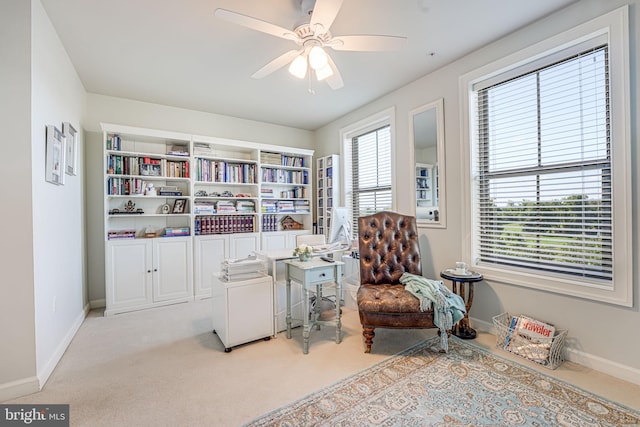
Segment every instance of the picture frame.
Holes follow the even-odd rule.
[[[65,170],[66,174],[75,176],[77,173],[77,132],[75,128],[68,122],[63,122],[63,127],[62,132],[65,137],[65,143],[66,147],[65,152]]]
[[[65,138],[63,134],[58,128],[53,125],[46,125],[46,142],[45,165],[45,179],[46,181],[56,185],[64,185],[65,177]]]
[[[183,198],[175,200],[172,212],[174,214],[182,214],[186,211],[187,199]]]

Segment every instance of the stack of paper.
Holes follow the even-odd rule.
[[[221,267],[221,275],[224,280],[231,281],[245,280],[260,277],[267,275],[267,265],[265,261],[254,256],[242,259],[228,259],[222,262]]]

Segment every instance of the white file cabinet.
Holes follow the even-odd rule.
[[[263,338],[268,339],[275,334],[274,325],[273,281],[271,275],[252,279],[237,281],[226,281],[213,274],[212,293],[212,308],[213,332],[218,335],[225,348],[225,352],[230,352],[232,347]]]

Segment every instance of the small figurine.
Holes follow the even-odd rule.
[[[129,213],[133,213],[135,210],[135,203],[133,203],[130,199],[124,206],[124,208],[125,212]]]
[[[155,196],[157,195],[157,191],[154,186],[153,183],[148,183],[145,189],[145,195],[148,196]]]

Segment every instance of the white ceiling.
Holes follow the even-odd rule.
[[[225,8],[291,29],[302,16],[298,0],[41,0],[85,87],[88,92],[160,104],[313,130],[480,47],[574,2],[568,0],[345,0],[331,28],[332,35],[367,34],[398,35],[408,37],[407,48],[400,52],[352,52],[328,50],[343,76],[344,88],[333,91],[323,82],[313,84],[314,94],[308,93],[308,80],[299,80],[290,75],[285,67],[260,80],[252,79],[251,75],[274,58],[296,46],[293,42],[248,29],[214,17],[215,8]]]

